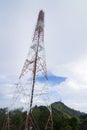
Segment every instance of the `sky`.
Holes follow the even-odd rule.
[[[14,0],[16,1],[7,0],[0,1],[0,107],[7,106],[10,99],[11,101],[11,93],[16,88],[14,84],[18,82],[18,78],[30,47],[37,19],[38,14],[41,9],[45,12],[45,30],[44,35],[45,43],[46,59],[49,81],[49,89],[51,93],[51,102],[58,101],[60,100],[70,107],[80,111],[87,112],[87,78],[86,80],[87,74],[87,19],[87,0],[81,0],[44,0],[41,1],[37,0]],[[37,84],[41,85],[40,79]],[[61,82],[57,82],[61,79]]]

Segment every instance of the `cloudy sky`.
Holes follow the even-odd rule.
[[[46,59],[49,79],[51,78],[49,86],[51,92],[54,92],[51,96],[52,102],[57,100],[58,101],[60,100],[70,107],[87,113],[87,78],[86,80],[87,74],[87,19],[87,1],[85,0],[41,0],[43,1],[35,0],[13,0],[15,1],[9,0],[0,0],[0,107],[6,106],[11,97],[9,92],[16,86],[12,85],[18,81],[18,77],[20,73],[32,41],[34,30],[36,23],[39,10],[43,9],[45,13],[45,41]],[[51,82],[53,78],[53,83]],[[60,80],[61,77],[61,82]]]

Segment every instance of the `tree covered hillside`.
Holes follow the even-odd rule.
[[[61,102],[56,102],[52,104],[51,103],[52,109],[53,125],[53,130],[87,130],[87,114],[83,113],[80,112],[72,109],[68,107]],[[8,110],[7,108],[3,108],[3,110],[1,107],[0,112],[0,130],[8,130],[7,125],[8,127],[8,123],[9,125],[10,130],[24,130],[25,126],[26,114],[27,112],[22,109],[23,108],[12,110],[9,112],[9,116],[8,115]],[[36,124],[38,125],[39,129],[40,130],[44,130],[44,128],[47,122],[49,114],[49,112],[47,108],[48,107],[42,106],[35,106],[32,111],[32,114],[34,118]],[[7,118],[9,117],[9,119]]]

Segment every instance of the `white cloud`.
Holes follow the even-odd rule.
[[[6,84],[8,83],[4,84],[0,84],[0,96],[1,102],[0,107],[9,107],[10,106],[10,102],[13,95],[14,88],[12,84]]]
[[[66,104],[68,104],[68,106],[70,106],[79,110],[87,112],[87,102],[86,104],[87,100],[87,79],[86,81],[87,75],[87,55],[84,55],[82,56],[77,60],[72,63],[66,64],[59,66],[55,67],[57,68],[53,70],[53,73],[56,75],[66,76],[67,78],[67,80],[59,85],[58,86],[54,86],[53,89],[56,91],[54,92],[58,91],[59,91],[59,92],[61,96],[61,97]]]

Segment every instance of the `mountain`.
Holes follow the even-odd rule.
[[[84,122],[84,117],[86,120],[87,115],[84,115],[86,114],[81,112],[70,108],[63,103],[61,102],[54,102],[56,103],[52,103],[51,106],[52,110],[52,114],[53,126],[54,130],[83,130],[79,128],[82,127],[80,128],[85,128],[83,127],[87,126],[87,122],[86,124],[82,123]],[[40,130],[43,130],[45,125],[46,125],[49,115],[49,112],[46,106],[35,106],[32,111],[33,116],[36,121],[36,122],[40,128]]]
[[[60,102],[56,102],[52,104],[51,103],[52,109],[53,111],[57,113],[59,113],[66,116],[71,117],[73,116],[78,117],[85,114],[85,113],[72,109],[65,105],[64,103]]]
[[[35,106],[32,110],[31,120],[34,124],[34,125],[40,129],[37,130],[44,130],[44,127],[45,129],[48,123],[48,127],[52,127],[53,124],[53,130],[87,130],[87,114],[83,113],[79,111],[77,111],[66,106],[64,103],[60,102],[56,102],[51,104],[52,110],[52,118],[49,118],[49,111],[46,106]],[[21,130],[19,129],[24,130],[25,128],[25,123],[24,123],[26,119],[26,116],[27,112],[20,108],[21,109],[16,109],[9,111],[9,120],[10,118],[9,122],[9,126],[11,129],[12,130]],[[6,113],[8,113],[8,109],[6,108],[2,109],[1,107],[0,112],[0,130],[4,127],[3,126],[7,126],[7,122],[6,122],[8,118],[7,119],[8,114]],[[51,119],[53,120],[50,120]],[[4,125],[3,124],[4,122]]]

